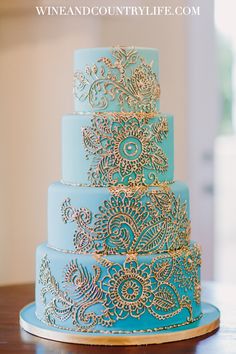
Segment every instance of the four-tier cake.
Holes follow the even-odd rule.
[[[189,191],[184,183],[174,181],[174,156],[173,115],[160,113],[159,106],[160,93],[158,52],[154,49],[123,47],[107,48],[81,49],[75,52],[74,69],[74,114],[64,116],[62,120],[62,180],[50,185],[48,197],[48,241],[37,248],[36,263],[36,302],[30,308],[25,308],[21,315],[21,325],[29,332],[49,338],[64,341],[93,344],[141,344],[183,339],[209,332],[218,326],[218,311],[210,305],[201,303],[200,269],[201,263],[201,252],[198,244],[190,240]],[[212,316],[207,319],[206,312]]]

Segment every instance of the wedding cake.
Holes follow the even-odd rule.
[[[21,314],[21,326],[32,333],[57,340],[93,344],[141,344],[188,338],[211,331],[218,326],[218,315],[208,321],[204,320],[205,307],[209,306],[212,313],[217,309],[201,302],[200,270],[201,264],[201,251],[198,244],[190,240],[189,189],[184,183],[174,181],[174,144],[172,115],[160,113],[159,106],[160,93],[158,52],[154,49],[144,48],[117,47],[108,48],[79,49],[75,51],[73,92],[74,98],[74,114],[65,115],[62,120],[62,180],[49,186],[48,201],[48,241],[37,248],[36,263],[36,300],[28,319]],[[205,331],[199,331],[203,326]]]

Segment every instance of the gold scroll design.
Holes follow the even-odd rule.
[[[62,218],[65,224],[75,222],[76,228],[73,238],[74,246],[76,253],[117,254],[146,254],[164,252],[167,250],[175,250],[185,246],[189,245],[190,235],[190,221],[187,214],[186,203],[181,201],[180,197],[175,195],[170,188],[166,187],[144,192],[143,189],[129,187],[117,189],[115,193],[98,208],[99,212],[94,214],[88,208],[76,208],[72,206],[69,198],[65,199],[61,208]]]
[[[73,88],[75,98],[82,102],[87,102],[91,107],[100,111],[109,108],[109,104],[116,100],[116,111],[120,110],[123,111],[128,110],[150,112],[156,110],[156,104],[160,96],[160,88],[157,76],[152,70],[153,63],[147,64],[134,48],[130,49],[119,47],[112,49],[112,59],[105,57],[101,57],[91,66],[87,65],[84,70],[75,72]]]
[[[199,274],[201,262],[202,262],[201,257],[201,247],[197,244],[193,244],[193,253],[185,253],[184,257],[181,258],[176,261],[176,265],[175,282],[186,291],[188,289],[192,289],[194,293],[194,298],[198,305],[201,301],[201,293],[200,274]]]
[[[188,312],[185,316],[186,324],[194,321],[190,297],[186,294],[181,294],[171,278],[175,272],[175,264],[178,253],[173,253],[159,259],[155,257],[150,264],[138,263],[135,259],[127,257],[122,264],[112,262],[102,257],[97,256],[97,264],[89,267],[80,264],[78,259],[71,260],[65,267],[62,282],[58,283],[51,271],[49,258],[45,255],[42,259],[39,274],[39,283],[41,287],[41,300],[44,306],[43,317],[40,319],[50,325],[66,329],[72,328],[62,325],[72,319],[73,330],[81,332],[91,332],[95,326],[99,325],[103,328],[109,328],[119,320],[124,320],[128,318],[140,319],[144,313],[149,313],[153,318],[163,321],[179,314],[185,308]],[[188,248],[181,252],[190,252]]]
[[[86,152],[86,157],[91,163],[88,173],[88,178],[92,186],[106,186],[121,185],[140,184],[147,185],[158,183],[158,174],[165,173],[168,169],[168,159],[162,147],[162,143],[167,137],[169,129],[167,120],[165,116],[160,116],[153,122],[148,122],[149,117],[154,114],[122,113],[99,113],[93,114],[91,126],[82,128],[83,142]]]

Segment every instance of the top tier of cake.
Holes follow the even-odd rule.
[[[74,83],[73,87],[74,97],[74,112],[152,112],[159,111],[159,99],[160,95],[158,50],[151,48],[116,47],[112,48],[98,48],[80,49],[75,51],[74,64]]]

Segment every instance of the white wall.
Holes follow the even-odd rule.
[[[47,234],[46,216],[47,200],[47,189],[50,182],[60,179],[60,121],[62,114],[73,111],[72,96],[73,50],[78,47],[94,46],[98,43],[99,31],[99,26],[94,18],[79,19],[37,17],[32,9],[32,2],[13,0],[8,8],[9,1],[0,1],[0,119],[1,123],[0,136],[0,159],[1,163],[0,186],[1,199],[0,220],[0,283],[11,283],[31,281],[34,279],[34,262],[36,245],[46,240]]]
[[[203,259],[202,266],[202,273],[204,278],[209,279],[213,279],[214,249],[215,238],[214,235],[214,189],[213,185],[214,167],[214,143],[217,133],[219,117],[218,95],[217,61],[216,44],[214,22],[214,0],[197,0],[201,10],[201,17],[188,18],[187,25],[188,29],[187,42],[188,71],[187,92],[187,114],[188,112],[187,127],[188,133],[186,138],[188,147],[187,152],[187,165],[188,167],[187,174],[191,195],[192,238],[201,243]],[[192,4],[196,1],[188,1]]]

